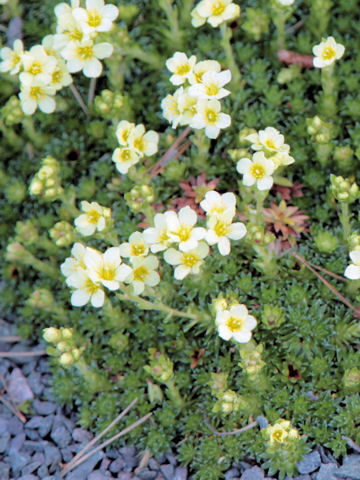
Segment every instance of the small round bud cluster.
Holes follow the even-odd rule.
[[[269,244],[275,240],[275,236],[271,233],[269,232],[265,232],[264,234],[263,228],[253,224],[248,226],[248,230],[247,237],[249,241],[252,241],[258,244],[268,245]]]
[[[18,221],[16,224],[16,230],[15,228],[16,235],[15,239],[19,242],[27,246],[34,245],[38,240],[39,236],[38,231],[36,227],[31,220],[27,220],[24,222]]]
[[[265,365],[265,363],[262,359],[261,354],[263,350],[263,346],[259,345],[255,347],[250,343],[246,348],[241,348],[240,351],[241,361],[240,366],[249,374],[247,375],[253,376],[259,373]]]
[[[67,368],[79,360],[82,350],[77,348],[74,343],[73,336],[73,330],[69,328],[62,328],[58,329],[53,327],[43,329],[43,337],[45,341],[54,345],[54,346],[48,347],[47,352],[50,355],[58,357],[60,364]]]
[[[52,310],[54,306],[54,297],[52,293],[48,289],[44,288],[38,288],[31,294],[26,303],[30,306],[34,308],[45,310]]]
[[[62,194],[63,190],[61,186],[60,171],[61,171],[59,163],[52,157],[48,156],[42,161],[42,166],[33,179],[30,185],[29,190],[30,195],[37,196],[41,196],[44,200],[48,201],[52,201],[58,198]]]
[[[20,262],[18,263],[26,264],[31,262],[33,258],[32,254],[25,249],[23,245],[17,242],[16,243],[12,243],[8,244],[6,251],[6,260],[9,261]]]
[[[56,245],[60,247],[64,247],[68,246],[74,242],[74,230],[73,226],[69,223],[65,221],[60,221],[55,224],[53,228],[51,228],[49,232],[50,236],[55,242]]]
[[[2,116],[4,119],[6,125],[10,126],[21,123],[25,116],[22,110],[21,105],[19,98],[13,95],[8,100],[4,106],[1,110]]]
[[[164,354],[156,350],[156,348],[149,348],[150,358],[150,365],[146,365],[144,368],[147,373],[151,375],[154,379],[161,383],[165,384],[172,379],[173,375],[173,364],[171,360]]]
[[[119,93],[114,93],[108,89],[104,89],[99,96],[96,96],[94,104],[96,112],[105,119],[112,119],[119,116],[124,103],[124,97]]]
[[[231,390],[227,390],[219,394],[219,400],[215,404],[212,410],[215,413],[221,412],[222,414],[227,415],[237,411],[241,408],[244,401],[235,391]]]
[[[154,190],[151,186],[147,185],[135,186],[130,192],[129,192],[124,195],[127,204],[131,210],[135,213],[137,213],[144,209],[144,207],[148,206],[154,202],[155,198]]]
[[[326,122],[322,120],[318,115],[312,118],[307,120],[307,131],[309,135],[311,135],[313,141],[319,144],[326,144],[330,142],[334,137],[334,126],[330,122]]]
[[[360,195],[358,186],[355,182],[351,183],[348,179],[345,179],[341,176],[336,176],[331,173],[330,178],[331,185],[330,190],[337,201],[344,203],[352,203],[356,201]]]
[[[346,388],[354,389],[355,388],[360,387],[360,371],[357,367],[353,367],[353,368],[345,370],[344,376],[343,377],[343,381]]]
[[[349,236],[348,241],[349,247],[349,251],[351,251],[360,250],[360,235],[356,233],[354,233]]]

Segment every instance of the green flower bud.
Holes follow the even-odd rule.
[[[74,241],[74,227],[69,223],[65,221],[61,221],[56,223],[53,228],[49,232],[50,236],[55,242],[56,246],[62,247],[71,245]]]
[[[30,184],[29,189],[29,194],[33,196],[41,195],[44,189],[44,183],[39,179],[35,177]]]
[[[59,329],[52,327],[47,328],[43,329],[43,336],[44,340],[50,343],[57,344],[60,340],[61,338],[61,334]]]
[[[319,250],[324,252],[329,253],[333,252],[338,246],[338,240],[336,236],[330,234],[329,232],[325,231],[320,231],[315,238],[315,242],[316,246]]]
[[[147,383],[149,402],[155,404],[161,404],[163,401],[163,397],[164,399],[163,393],[160,387],[157,385],[153,383],[148,379],[146,379]]]
[[[38,240],[39,236],[38,231],[34,224],[33,224],[31,220],[28,220],[25,222],[18,221],[16,224],[16,230],[15,228],[16,236],[16,240],[25,245],[31,245],[35,244]]]
[[[53,308],[54,304],[54,297],[53,295],[48,289],[44,288],[41,288],[37,289],[32,293],[27,301],[27,304],[35,308],[46,310],[50,310]]]
[[[240,159],[245,157],[248,158],[250,154],[251,155],[248,149],[244,148],[241,148],[237,149],[232,149],[228,150],[228,153],[232,161],[233,160],[235,162],[239,161]]]
[[[71,352],[66,352],[62,354],[59,359],[60,364],[64,366],[65,367],[67,367],[73,364],[74,362],[74,358]]]
[[[360,250],[360,235],[356,234],[358,233],[352,233],[348,239],[349,247],[349,251],[358,250]]]
[[[67,352],[69,350],[69,346],[67,342],[63,341],[59,341],[61,342],[58,342],[57,347],[58,351],[63,352]]]
[[[220,412],[226,415],[239,410],[241,406],[241,397],[236,394],[233,390],[228,390],[225,392],[220,394],[218,402],[214,405],[213,410],[214,413]]]
[[[336,199],[341,202],[352,203],[358,199],[360,195],[358,185],[355,183],[350,184],[350,181],[340,176],[336,176],[331,173],[330,178],[331,185],[330,190],[331,192]]]
[[[265,363],[262,359],[261,355],[263,350],[263,346],[261,345],[255,346],[251,341],[249,344],[243,345],[239,348],[239,352],[241,357],[241,362],[238,364],[250,375],[256,375],[264,367]]]
[[[26,194],[26,186],[22,181],[18,180],[12,179],[8,185],[7,184],[4,190],[4,193],[6,197],[9,202],[18,204],[22,202],[25,198]]]
[[[250,145],[248,144],[251,143],[246,137],[250,136],[249,135],[257,133],[256,129],[245,127],[240,131],[238,139],[240,146],[244,146],[243,147]]]
[[[31,253],[26,250],[20,243],[16,242],[17,243],[12,243],[7,246],[6,253],[6,259],[9,261],[15,261],[22,263],[26,263],[31,261],[33,257],[32,257]]]
[[[146,365],[144,368],[146,372],[153,376],[153,378],[161,383],[167,383],[173,376],[173,364],[171,360],[166,355],[161,353],[154,348],[149,348],[150,358],[150,365]]]
[[[8,100],[4,106],[1,110],[2,115],[5,121],[6,125],[10,126],[21,123],[25,116],[22,110],[19,98],[13,94]]]
[[[109,345],[119,353],[123,352],[127,347],[129,343],[129,339],[128,336],[121,333],[116,333],[110,337],[109,344]]]
[[[71,351],[74,361],[80,360],[79,359],[81,355],[81,350],[76,348],[72,350],[72,353]]]
[[[61,336],[63,340],[68,342],[68,343],[72,341],[73,337],[73,330],[70,328],[62,328],[60,329],[61,333]]]
[[[135,5],[120,5],[118,6],[119,12],[119,18],[124,21],[127,22],[131,21],[139,12],[139,7]]]
[[[285,315],[282,309],[278,307],[269,305],[266,305],[263,310],[261,319],[264,325],[269,328],[276,328],[283,324],[285,321]]]
[[[285,84],[289,83],[295,79],[301,77],[301,67],[296,65],[291,65],[290,67],[281,69],[277,77],[277,81],[280,85]]]
[[[323,125],[323,122],[319,116],[316,116],[311,119],[307,119],[306,124],[307,122],[307,130],[309,135],[314,135],[318,133]]]
[[[360,386],[360,371],[357,367],[353,367],[353,368],[345,370],[344,376],[343,378],[344,384],[346,388],[351,388]]]

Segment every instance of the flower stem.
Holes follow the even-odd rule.
[[[266,198],[263,193],[258,190],[257,190],[255,194],[256,198],[256,207],[255,224],[258,226],[262,226],[263,222],[263,217],[262,210],[265,198]]]
[[[70,84],[69,87],[71,90],[75,98],[83,111],[88,118],[90,114],[90,113],[81,96],[79,92],[76,87],[72,84]]]
[[[221,36],[222,34],[221,44],[224,50],[226,57],[228,66],[231,71],[232,75],[232,83],[238,86],[241,79],[241,75],[238,67],[235,61],[231,44],[230,40],[232,36],[232,32],[230,28],[226,24],[225,22],[220,25]]]
[[[91,78],[89,86],[88,97],[88,105],[89,107],[92,105],[94,98],[95,90],[96,88],[97,78]]]
[[[321,81],[322,85],[323,93],[321,101],[321,108],[323,115],[329,118],[335,118],[337,111],[337,90],[336,79],[334,75],[334,64],[329,66],[321,69]]]
[[[339,218],[343,228],[343,234],[345,243],[347,243],[349,237],[351,233],[351,226],[350,219],[349,204],[345,202],[340,202],[341,212],[339,215]]]

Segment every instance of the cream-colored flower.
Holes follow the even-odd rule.
[[[201,227],[194,227],[197,221],[197,215],[195,211],[188,206],[186,206],[179,210],[178,215],[176,212],[172,211],[167,212],[166,220],[168,228],[168,234],[171,240],[179,244],[179,249],[185,252],[193,249],[197,247],[198,241],[203,239],[207,231]]]
[[[167,249],[172,242],[172,241],[168,233],[168,228],[167,217],[170,212],[166,212],[163,214],[156,214],[154,217],[154,227],[147,228],[143,233],[144,241],[151,246],[150,248],[152,253],[156,253]]]
[[[86,9],[82,8],[75,8],[72,13],[74,17],[79,23],[84,33],[88,35],[98,32],[105,32],[111,30],[114,21],[120,12],[116,6],[111,4],[105,5],[104,0],[86,0]]]
[[[71,296],[71,303],[73,306],[80,307],[90,302],[93,307],[98,308],[102,307],[104,303],[105,299],[105,294],[103,290],[100,282],[95,282],[89,277],[88,272],[83,270],[81,271],[79,270],[76,274],[71,277],[71,282],[68,283],[68,285],[75,289]]]
[[[129,276],[132,271],[131,267],[123,263],[119,251],[119,247],[112,247],[108,249],[102,254],[96,250],[89,247],[87,247],[83,260],[86,267],[89,278],[96,284],[100,283],[110,290],[116,290],[120,288],[120,282],[122,282]]]
[[[185,88],[182,94],[179,98],[179,107],[181,112],[180,121],[179,120],[180,125],[189,125],[192,121],[195,116],[198,112],[197,108],[198,102],[198,98],[193,96],[189,94],[189,88]]]
[[[235,304],[228,310],[221,310],[217,312],[216,319],[216,323],[218,327],[219,336],[225,340],[229,340],[232,338],[238,342],[242,343],[246,343],[250,341],[252,334],[251,332],[257,324],[256,320],[253,316],[249,315],[246,306],[242,304]]]
[[[205,238],[209,245],[213,245],[217,244],[220,254],[224,256],[229,254],[231,247],[230,240],[238,240],[242,238],[246,235],[247,230],[244,224],[240,222],[232,223],[233,216],[231,211],[220,216],[217,215],[208,217],[207,225],[208,229]]]
[[[234,194],[230,192],[225,193],[221,194],[215,191],[208,191],[205,195],[204,199],[200,203],[201,208],[209,215],[214,216],[218,216],[220,217],[224,214],[231,213],[231,219],[235,216],[236,202],[236,198]]]
[[[149,251],[149,246],[145,240],[144,235],[140,232],[133,232],[129,238],[129,242],[122,243],[119,248],[120,255],[124,257],[130,257],[130,258],[142,256],[147,256]]]
[[[189,59],[186,54],[182,52],[175,52],[174,56],[166,60],[166,66],[169,71],[174,74],[170,77],[170,81],[172,84],[177,86],[182,84],[193,79],[193,69],[195,65],[196,61],[196,56],[192,55]]]
[[[111,210],[105,207],[100,206],[97,202],[93,202],[81,201],[81,209],[84,213],[75,219],[74,223],[79,233],[85,236],[93,235],[97,231],[101,231],[105,229],[106,225],[106,218],[109,218],[111,215]]]
[[[252,143],[251,148],[254,150],[261,150],[265,149],[270,152],[274,152],[279,151],[282,146],[284,146],[284,137],[278,130],[273,127],[266,127],[265,130],[261,130],[257,133],[253,133],[245,138]]]
[[[182,119],[182,105],[180,105],[180,100],[183,95],[183,87],[179,87],[173,95],[169,94],[163,99],[161,103],[162,113],[164,117],[168,122],[172,124],[172,128],[177,128]]]
[[[225,97],[232,92],[222,87],[231,81],[231,70],[226,70],[221,72],[216,72],[212,71],[206,72],[202,75],[201,83],[194,84],[189,87],[189,95],[196,97],[200,99],[220,99]]]
[[[205,24],[207,19],[207,17],[204,17],[200,15],[198,11],[198,6],[201,4],[198,4],[191,12],[191,22],[193,26],[197,28]]]
[[[101,75],[103,67],[99,59],[110,57],[113,51],[113,46],[109,43],[105,42],[94,44],[92,40],[84,40],[80,42],[76,41],[69,42],[65,48],[60,52],[67,62],[67,67],[70,73],[78,72],[82,70],[85,76],[91,78],[96,78]]]
[[[0,51],[0,55],[3,60],[0,64],[0,72],[8,72],[12,75],[19,73],[22,67],[22,60],[24,52],[23,44],[20,39],[15,40],[13,45],[13,49],[7,47],[3,47]]]
[[[231,21],[240,16],[240,7],[232,2],[232,0],[203,0],[196,6],[196,10],[198,17],[202,18],[206,18],[208,23],[213,27],[218,27],[221,23]]]
[[[34,45],[29,51],[24,53],[22,57],[22,63],[23,71],[20,75],[20,83],[29,83],[32,78],[37,79],[41,81],[46,84],[50,83],[52,74],[56,68],[56,59],[52,56],[47,55],[46,51],[42,45]]]
[[[155,271],[158,267],[159,263],[158,259],[154,255],[150,255],[146,257],[141,257],[139,256],[131,258],[131,261],[133,269],[129,276],[126,278],[125,282],[129,284],[131,283],[135,294],[140,295],[144,291],[146,286],[154,287],[160,282],[160,278],[159,273]]]
[[[292,5],[295,1],[296,0],[277,0],[278,3],[282,6],[288,6]]]
[[[112,155],[112,159],[115,163],[118,171],[123,174],[126,174],[130,168],[134,165],[139,162],[139,157],[137,153],[133,149],[125,147],[116,148]]]
[[[202,83],[202,76],[206,73],[210,72],[219,73],[221,70],[221,66],[219,62],[215,60],[206,60],[196,63],[196,64],[193,69],[194,76],[193,80],[194,84],[201,83]]]
[[[219,101],[215,99],[212,100],[204,99],[198,101],[197,108],[197,113],[194,117],[190,125],[192,128],[198,129],[205,128],[205,135],[209,138],[213,139],[217,138],[219,134],[221,129],[229,127],[231,123],[231,119],[230,115],[221,112],[221,105]]]
[[[123,120],[119,122],[119,123],[116,130],[116,136],[120,145],[124,146],[128,146],[128,140],[131,133],[135,128],[135,124],[127,121]]]
[[[51,113],[55,111],[56,105],[55,99],[52,97],[55,95],[56,91],[54,87],[43,82],[40,78],[35,78],[33,75],[28,77],[23,77],[19,96],[21,103],[21,107],[24,113],[28,115],[32,115],[38,107],[43,113]]]
[[[344,276],[352,280],[356,280],[360,279],[360,251],[358,250],[354,250],[349,253],[350,257],[352,263],[348,266],[347,267],[344,273]]]
[[[291,428],[291,422],[283,419],[278,419],[274,425],[269,425],[264,431],[265,436],[267,437],[270,445],[278,444],[279,443],[283,443],[290,439],[294,439],[299,438],[299,434],[297,429]]]
[[[259,190],[270,190],[273,184],[273,179],[271,176],[275,169],[275,164],[271,160],[266,158],[263,152],[255,152],[251,160],[248,158],[243,158],[239,160],[236,167],[238,172],[244,175],[243,178],[243,184],[247,186],[251,186],[255,184]]]
[[[73,245],[71,252],[72,257],[68,257],[65,261],[60,267],[62,274],[67,277],[66,283],[68,283],[68,279],[75,273],[76,273],[80,270],[85,270],[86,268],[83,259],[84,255],[86,251],[86,247],[78,242]]]
[[[142,124],[138,124],[130,133],[128,139],[128,144],[130,148],[135,150],[135,151],[141,158],[144,156],[152,156],[158,151],[158,147],[159,137],[158,133],[152,130],[145,132],[145,126]]]
[[[313,63],[314,67],[319,68],[323,68],[329,66],[342,57],[345,51],[345,47],[341,44],[336,43],[334,37],[330,36],[319,44],[313,47],[313,53],[315,56]]]
[[[209,254],[209,249],[208,245],[204,242],[199,242],[196,248],[185,252],[170,248],[164,252],[164,257],[165,261],[171,265],[176,266],[174,273],[174,277],[179,280],[181,280],[189,274],[199,274],[200,268],[204,262],[204,258]]]

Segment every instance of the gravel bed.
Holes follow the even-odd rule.
[[[3,398],[7,399],[11,398],[17,405],[27,400],[32,402],[33,415],[25,415],[26,421],[24,424],[4,403],[0,403],[0,480],[61,480],[60,472],[63,464],[67,463],[94,437],[91,433],[77,426],[77,419],[74,413],[58,406],[52,394],[50,369],[46,357],[16,357],[9,359],[2,358],[0,362],[0,373],[6,384],[6,391],[1,387]],[[140,459],[135,447],[110,448],[106,450],[97,452],[65,476],[63,480],[106,480],[113,478],[120,480],[193,480],[187,468],[179,465],[175,456],[171,453],[155,458],[150,458],[146,466],[139,470]],[[314,451],[306,455],[298,465],[300,475],[287,480],[360,480],[360,455],[354,454],[347,456],[341,465],[321,447],[317,446]],[[275,477],[267,477],[265,471],[244,461],[239,460],[225,474],[225,480],[270,480]],[[27,351],[43,349],[45,346],[33,347],[23,343],[12,344],[0,342],[0,351]],[[8,336],[15,335],[15,326],[0,319],[0,336]]]

